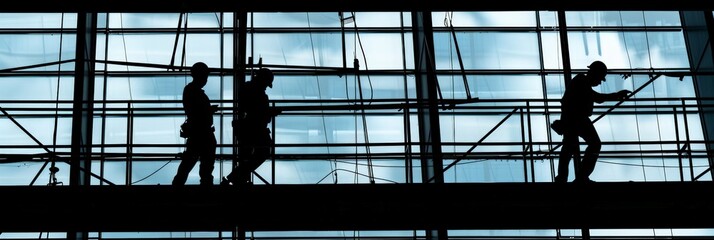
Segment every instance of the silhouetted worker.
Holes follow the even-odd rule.
[[[593,171],[601,149],[601,140],[590,118],[593,112],[594,102],[601,103],[605,101],[621,100],[626,98],[632,92],[628,90],[624,90],[614,93],[604,94],[596,92],[591,88],[599,85],[604,81],[607,74],[607,67],[602,61],[594,61],[589,65],[587,74],[578,74],[568,83],[564,94],[561,100],[561,117],[559,122],[553,124],[553,129],[559,134],[563,134],[562,147],[559,158],[558,170],[558,174],[554,181],[562,183],[567,182],[569,169],[569,165],[571,157],[575,156],[575,178],[574,182],[583,182],[581,183],[593,182],[589,177]],[[583,138],[587,146],[581,162],[579,164],[580,157],[579,137]]]
[[[251,81],[245,83],[240,90],[239,105],[244,115],[239,123],[234,122],[234,130],[238,130],[239,153],[237,169],[235,169],[222,180],[221,185],[239,185],[250,184],[250,177],[252,172],[256,169],[270,156],[273,143],[268,125],[276,115],[281,112],[269,107],[269,99],[265,91],[268,87],[272,88],[274,76],[271,70],[267,68],[259,68],[253,75]]]
[[[187,126],[184,130],[187,138],[186,143],[186,149],[181,156],[181,162],[171,185],[178,186],[185,185],[189,173],[200,159],[199,171],[200,181],[200,185],[213,185],[213,177],[212,173],[214,169],[216,144],[217,144],[214,133],[213,120],[213,115],[217,110],[217,105],[211,105],[208,97],[202,88],[206,85],[208,78],[209,70],[206,64],[202,62],[197,62],[191,68],[192,82],[188,83],[184,88],[182,101],[184,110],[187,116]]]

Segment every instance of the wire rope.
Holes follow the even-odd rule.
[[[374,179],[374,175],[372,163],[370,146],[369,142],[369,134],[367,122],[365,109],[360,107],[361,111],[361,115],[366,155],[367,153],[368,170],[368,174],[370,183],[375,183]],[[352,12],[354,19],[355,33],[357,40],[358,45],[364,59],[364,63],[365,71],[368,72],[369,70],[367,60],[367,56],[364,50],[364,46],[362,44],[361,37],[360,33],[358,29],[357,21],[355,12]],[[357,86],[356,86],[359,92],[360,104],[364,105],[363,90],[361,84],[361,80],[359,72],[359,68],[357,54],[355,53],[355,67]],[[370,100],[373,99],[373,89],[370,76],[368,73],[367,75],[370,91]],[[371,102],[367,105],[371,104]]]
[[[306,15],[308,27],[308,31],[311,50],[312,54],[313,66],[317,67],[316,54],[316,49],[314,45],[313,33],[311,25],[310,13],[306,11]],[[321,116],[322,128],[324,136],[326,147],[326,151],[328,155],[331,154],[329,143],[329,139],[327,135],[328,133],[326,125],[326,121],[325,117],[324,110],[321,110]],[[318,95],[318,99],[322,99],[322,96],[320,80],[320,76],[316,75],[315,77]],[[337,171],[333,171],[337,168],[336,161],[333,168],[333,164],[328,164],[334,173],[333,178],[333,183],[337,184],[338,182]],[[320,106],[323,106],[323,102],[320,100]]]
[[[621,31],[626,54],[629,66],[630,72],[627,76],[631,77],[632,81],[633,89],[635,88],[635,80],[632,74],[632,68],[633,70],[632,61],[629,52],[626,36],[624,32],[624,24],[622,15],[622,11],[618,11],[619,17],[620,19]],[[637,112],[637,107],[634,108],[635,114],[636,133],[638,142],[642,142],[640,131],[639,118]],[[646,170],[644,166],[644,159],[642,153],[640,154],[640,158],[642,169],[643,179],[646,183],[647,177]],[[638,144],[638,149],[642,152],[642,144]],[[633,104],[637,106],[636,100]]]

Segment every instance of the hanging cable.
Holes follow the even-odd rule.
[[[182,13],[179,16],[177,32],[175,40],[174,50],[172,54],[171,64],[168,66],[173,67],[174,65],[174,58],[177,52],[178,46],[178,39],[181,34],[182,30],[181,24],[183,23],[183,42],[181,47],[182,53],[180,63],[180,69],[184,69],[186,65],[186,47],[188,27],[188,13]],[[157,169],[150,173],[146,176],[138,180],[131,182],[132,184],[136,184],[141,182],[145,180],[154,175],[169,164],[174,159],[170,159]],[[184,74],[184,85],[188,84],[187,83],[187,75],[189,74]],[[129,88],[130,98],[131,100],[131,88]],[[185,14],[185,20],[182,21],[184,14]],[[171,69],[177,69],[175,68],[168,68]],[[219,21],[219,25],[221,25]]]
[[[355,33],[358,45],[364,59],[364,62],[365,72],[369,72],[369,69],[367,61],[367,56],[364,50],[361,39],[361,35],[360,34],[357,26],[355,13],[353,11],[353,17],[354,17],[353,21],[355,28]],[[367,74],[367,79],[369,86],[370,91],[370,95],[369,100],[373,100],[374,96],[374,89],[372,83],[371,78],[369,74]],[[360,88],[359,90],[361,95],[362,93],[362,89]],[[355,52],[355,60],[357,59],[357,55]],[[367,105],[371,105],[371,101],[370,102],[369,101]],[[359,70],[358,68],[354,69],[358,72]]]
[[[451,115],[452,126],[452,130],[453,142],[455,143],[456,139],[456,113]],[[446,12],[445,15],[444,23],[447,27],[451,24],[453,16],[453,11],[451,12]],[[453,55],[454,49],[452,49],[453,44],[449,43],[449,59],[450,59],[449,63],[452,70],[453,70]],[[451,85],[452,87],[451,98],[454,99],[456,98],[455,93],[455,79],[452,74],[451,79]],[[454,170],[454,177],[453,181],[457,183],[458,175],[458,171]],[[452,152],[456,152],[457,145],[453,143]],[[468,98],[470,98],[470,92],[467,87],[465,87]],[[452,113],[455,113],[455,108],[450,109]],[[452,32],[454,32],[453,25],[451,25]],[[454,34],[454,41],[456,41],[455,32]],[[458,51],[457,54],[461,54]],[[461,59],[459,56],[459,62]],[[461,69],[463,70],[463,66]],[[466,75],[461,75],[464,76]],[[442,141],[443,143],[443,138]]]
[[[132,165],[132,156],[133,148],[132,150],[133,140],[133,116],[132,112],[133,108],[133,101],[131,81],[131,75],[127,75],[127,79],[128,93],[129,97],[127,107],[127,143],[126,178],[126,184],[130,184],[131,174],[133,166]],[[125,33],[122,33],[122,37],[123,51],[125,59],[124,60],[128,62],[128,56],[126,42]],[[123,21],[123,13],[119,13],[120,19],[120,28],[124,30]],[[129,65],[126,66],[126,71],[129,72]]]
[[[58,129],[59,109],[60,92],[61,84],[61,68],[62,64],[58,64],[57,75],[57,84],[55,106],[55,114],[53,132],[53,154],[50,155],[48,160],[51,161],[50,172],[50,176],[48,184],[50,186],[55,186],[62,183],[57,181],[56,174],[59,170],[56,166],[56,160],[54,154],[56,152],[57,140]],[[64,32],[64,18],[65,14],[63,12],[61,15],[61,24],[60,33],[58,61],[62,61],[63,40]]]
[[[52,151],[48,151],[50,155],[47,161],[43,165],[33,180],[31,181],[30,186],[34,185],[35,182],[40,173],[43,172],[47,164],[51,163],[50,172],[50,176],[48,185],[52,185],[54,179],[56,183],[55,173],[59,170],[55,165],[56,156],[52,156],[56,153],[57,137],[58,128],[59,108],[59,99],[61,84],[61,66],[63,62],[62,59],[62,51],[64,31],[64,12],[61,15],[61,22],[60,33],[58,61],[57,63],[58,67],[57,72],[57,84],[55,106],[55,114],[53,130]]]
[[[631,77],[634,90],[635,84],[635,80],[632,76],[632,70],[633,68],[631,59],[628,48],[627,41],[624,31],[624,24],[622,16],[622,11],[618,11],[620,20],[621,30],[625,51],[628,61],[630,72],[623,77],[626,78]],[[641,136],[640,131],[639,118],[637,112],[637,103],[636,101],[633,103],[635,106],[634,112],[635,110],[636,135],[637,133],[638,142],[641,142]],[[647,179],[646,174],[646,170],[644,166],[644,158],[642,152],[642,144],[637,144],[640,151],[640,157],[642,169],[643,179],[646,183]]]
[[[122,33],[122,37],[123,51],[125,59],[124,60],[128,62],[127,46],[126,44],[125,33]],[[130,104],[133,99],[132,96],[131,81],[131,77],[127,76],[128,91]],[[120,19],[120,28],[124,30],[123,23],[123,13],[119,13]],[[129,67],[127,64],[126,67],[127,72],[129,71]]]
[[[158,172],[166,166],[172,161],[170,160],[169,160],[160,167],[151,173],[144,177],[140,179],[133,182],[132,183],[132,184],[136,184],[141,182],[147,179],[152,176]]]
[[[354,138],[355,146],[354,150],[356,155],[360,154],[359,153],[359,146],[357,146],[358,138],[358,131],[357,133],[358,125],[357,116],[355,113],[354,118]],[[345,77],[345,83],[346,99],[348,100],[350,99],[349,94],[349,84],[348,77]],[[353,42],[355,43],[352,50],[354,56],[356,56],[357,48],[357,34],[353,34]],[[359,160],[355,157],[354,170],[355,173],[359,173]],[[344,21],[350,21],[354,24],[355,17],[355,12],[349,12],[353,15],[343,20]],[[352,183],[358,183],[359,179],[359,174],[353,174],[354,178]],[[358,89],[355,87],[354,90],[354,96],[357,96]],[[346,59],[346,55],[342,58]],[[356,68],[355,71],[359,71]],[[354,80],[357,81],[355,77]],[[356,23],[355,26],[356,28]],[[355,85],[356,86],[356,81]]]
[[[450,12],[450,16],[449,14],[445,19],[445,24],[450,28],[451,36],[452,34],[455,49],[458,59],[464,86],[467,99],[468,100],[472,99],[469,86],[468,81],[466,74],[465,69],[460,51],[456,34],[455,29],[453,25],[453,12]]]
[[[306,12],[307,21],[312,55],[313,61],[313,66],[317,67],[315,48],[314,44],[312,27],[311,26],[310,13]],[[326,147],[326,151],[328,155],[331,155],[329,144],[329,140],[327,134],[328,134],[327,130],[325,117],[324,110],[321,109],[321,117],[322,125],[324,136]],[[322,100],[322,96],[319,75],[315,75],[317,90],[319,100]],[[334,171],[333,183],[338,184],[337,172],[332,166],[332,164],[327,164],[333,169],[330,170]],[[321,106],[323,106],[323,102],[319,101]],[[336,162],[336,160],[337,159],[330,159],[332,160]]]
[[[645,13],[646,12],[642,11],[644,27],[645,27],[645,34],[647,46],[647,51],[649,58],[650,70],[654,70],[651,57],[652,56],[648,37],[649,33],[647,30],[647,25]],[[657,127],[658,138],[661,143],[662,141],[661,127],[659,117],[659,109],[657,106],[658,101],[654,101],[655,109],[655,116]],[[664,160],[664,156],[662,144],[659,144],[660,149],[662,157],[661,162],[662,162],[664,181],[667,181],[667,172],[665,168],[666,165]],[[656,85],[652,85],[653,98],[657,99],[656,92]]]
[[[364,105],[364,100],[362,87],[361,80],[359,72],[359,61],[355,52],[354,67],[356,76],[357,86],[356,85],[359,95],[359,101],[362,107],[360,108],[361,112],[362,125],[363,129],[363,134],[365,145],[365,149],[367,157],[368,169],[368,174],[370,183],[375,184],[372,162],[369,140],[369,134],[365,110]],[[353,12],[355,30],[355,34],[357,38],[360,48],[362,55],[365,60],[365,71],[368,71],[366,60],[367,57],[364,51],[364,47],[362,46],[360,34],[357,26],[355,13]],[[368,74],[367,76],[371,92],[372,93],[372,89],[371,81]],[[372,99],[373,95],[369,98]]]

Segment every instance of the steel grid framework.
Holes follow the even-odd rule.
[[[111,190],[123,194],[130,194],[139,193],[151,199],[156,199],[160,202],[166,202],[170,200],[154,195],[153,191],[158,191],[170,199],[177,198],[198,192],[213,196],[217,199],[227,196],[239,199],[244,195],[263,196],[252,201],[233,203],[207,202],[197,205],[195,209],[186,209],[192,213],[191,218],[211,218],[203,213],[199,213],[201,208],[208,208],[221,209],[230,208],[229,215],[245,214],[246,209],[242,206],[261,206],[258,208],[272,208],[272,213],[267,215],[294,216],[310,215],[296,210],[302,207],[316,208],[317,199],[309,199],[297,201],[293,204],[286,204],[274,201],[286,195],[308,192],[318,195],[340,191],[346,191],[335,194],[343,198],[347,198],[357,192],[367,196],[373,191],[380,191],[385,198],[381,203],[388,204],[401,203],[420,198],[421,194],[447,196],[441,204],[436,204],[432,201],[419,202],[400,208],[389,209],[391,207],[376,208],[372,205],[358,205],[369,201],[361,199],[354,200],[358,207],[353,208],[347,207],[343,210],[349,212],[359,212],[363,211],[372,212],[376,215],[380,213],[388,212],[387,216],[400,216],[395,219],[385,219],[378,221],[372,218],[358,218],[353,222],[343,221],[351,216],[336,216],[340,221],[329,224],[317,218],[301,219],[285,218],[276,224],[276,219],[267,217],[255,218],[253,222],[237,222],[232,218],[219,218],[215,222],[207,221],[206,225],[196,224],[186,225],[187,219],[167,219],[151,227],[142,228],[142,226],[150,226],[157,222],[118,223],[106,218],[101,218],[100,221],[70,222],[63,224],[38,225],[22,218],[17,221],[8,221],[4,224],[6,231],[63,231],[67,230],[76,231],[128,231],[143,230],[147,231],[198,230],[214,229],[219,230],[230,230],[237,225],[244,226],[246,230],[275,230],[334,229],[346,229],[355,227],[359,229],[422,229],[442,228],[451,229],[462,229],[541,228],[601,228],[640,227],[648,228],[663,227],[712,227],[699,221],[671,221],[660,218],[653,218],[653,212],[674,214],[681,219],[689,219],[695,214],[712,214],[712,206],[702,197],[712,189],[708,183],[693,183],[667,184],[651,183],[647,185],[634,184],[628,185],[613,183],[587,187],[590,192],[584,193],[573,185],[558,186],[544,185],[523,185],[519,184],[509,187],[505,185],[499,185],[500,189],[494,189],[494,186],[486,186],[478,184],[464,184],[457,187],[448,187],[440,184],[438,189],[422,189],[422,187],[400,186],[397,191],[391,187],[373,186],[366,187],[362,191],[361,186],[355,187],[338,186],[341,190],[322,188],[322,186],[294,186],[272,186],[277,189],[265,190],[264,186],[240,190],[232,189],[200,189],[188,188],[180,190],[165,188],[150,188],[153,190],[142,190],[138,188],[117,189]],[[473,202],[460,202],[471,191],[480,192],[487,196],[509,195],[514,198],[490,198],[474,205],[483,205],[500,206],[502,210],[508,208],[508,211],[520,211],[519,216],[559,215],[552,212],[564,214],[574,208],[584,209],[582,205],[576,204],[563,200],[563,195],[579,198],[593,198],[592,202],[585,202],[594,208],[583,212],[579,221],[565,221],[552,217],[543,223],[539,220],[527,218],[522,221],[511,222],[511,225],[505,223],[505,219],[498,220],[502,215],[495,210],[485,213],[486,216],[491,216],[489,220],[466,223],[454,220],[459,216],[442,213],[442,209],[434,209],[435,205],[469,205]],[[93,197],[101,196],[102,202],[71,201],[63,203],[73,209],[80,209],[82,213],[90,214],[96,211],[105,212],[114,206],[127,203],[112,202],[112,199],[119,199],[115,194],[99,188],[92,187],[87,189],[65,188],[60,190],[38,189],[25,189],[19,190],[12,188],[0,190],[14,196],[22,196],[9,199],[4,203],[13,204],[28,204],[24,206],[43,206],[43,203],[31,199],[45,199],[58,196],[62,199],[68,199],[72,196],[81,199],[89,199]],[[449,143],[440,143],[443,147],[450,144],[475,147],[481,144],[486,145],[493,144],[523,146],[524,152],[464,152],[443,153],[440,157],[447,159],[455,159],[454,164],[463,159],[471,159],[498,158],[528,161],[550,159],[549,153],[537,152],[532,151],[535,145],[555,146],[557,141],[542,142],[528,141],[500,143],[489,143],[483,139],[475,144],[471,142]],[[450,106],[454,109],[463,110],[463,114],[490,114],[505,115],[505,119],[514,116],[520,117],[522,124],[533,115],[537,114],[554,113],[554,109],[529,104],[540,100],[520,102],[516,99],[505,99],[504,102],[511,102],[515,105],[494,107],[464,106],[476,102],[452,101],[444,100],[438,106]],[[603,152],[604,157],[609,156],[621,158],[638,157],[650,153],[655,157],[665,156],[679,159],[695,157],[708,157],[707,151],[693,151],[688,146],[693,143],[700,144],[710,144],[710,141],[693,141],[689,139],[683,139],[672,142],[668,141],[644,142],[640,141],[627,141],[605,142],[604,145],[631,144],[677,144],[677,149],[647,152],[607,151]],[[388,114],[405,114],[403,113],[394,113],[394,109],[409,109],[423,107],[416,104],[388,103],[363,106],[364,105],[309,106],[283,107],[287,114],[308,114],[326,110],[335,112],[334,114],[354,115],[353,110],[367,109],[366,115]],[[70,4],[59,6],[51,2],[42,3],[49,9],[44,10],[35,6],[34,11],[65,11],[90,12],[97,11],[104,12],[105,8],[114,4],[115,8],[106,12],[120,11],[125,12],[163,11],[174,12],[175,8],[163,8],[154,2],[145,2],[145,8],[140,8],[132,3],[121,5],[110,1],[101,6],[90,4],[86,5]],[[643,99],[643,101],[681,101],[681,104],[644,106],[640,105],[634,107],[651,109],[650,113],[665,114],[670,114],[676,119],[680,116],[687,116],[683,113],[698,113],[697,107],[709,107],[705,105],[697,105],[686,102],[708,100],[702,97],[694,99]],[[386,153],[381,156],[377,154],[353,154],[349,155],[327,154],[319,154],[298,156],[292,155],[275,155],[276,160],[314,159],[318,158],[327,159],[350,158],[350,159],[397,158],[417,159],[423,157],[430,157],[417,153],[412,153],[408,155],[397,153]],[[180,109],[152,108],[95,108],[90,110],[96,113],[115,112],[104,116],[114,116],[130,118],[140,116],[168,116],[180,114]],[[640,4],[610,5],[602,4],[621,10],[633,9],[656,10],[662,9],[671,10],[704,10],[711,9],[708,3],[683,1],[681,5],[669,6],[650,4],[644,7]],[[186,8],[199,11],[203,10],[234,9],[257,11],[280,10],[282,8],[271,8],[267,5],[257,4],[239,7],[232,5],[221,4],[209,6],[199,1],[181,1],[179,10]],[[55,108],[5,108],[14,114],[5,113],[5,117],[29,118],[41,116],[54,116],[45,114],[50,111],[60,110],[70,117],[74,108],[59,109]],[[89,156],[89,159],[95,159],[113,161],[125,161],[128,155],[132,154],[131,159],[141,161],[143,156],[147,160],[164,159],[176,157],[170,153],[142,154],[130,152],[126,154],[110,154]],[[10,155],[0,156],[2,160],[10,161],[21,159],[25,161],[47,161],[50,157],[59,160],[69,160],[70,153],[55,153],[49,153],[30,156]],[[608,10],[610,7],[601,7],[565,4],[549,5],[522,5],[524,9],[565,10]],[[348,6],[341,2],[337,5],[320,1],[319,3],[311,3],[295,8],[294,3],[282,2],[282,6],[292,6],[291,11],[298,11],[304,8],[313,10],[338,10]],[[418,4],[399,9],[406,10],[439,10],[441,6],[451,9],[461,6],[461,2],[447,2],[443,5],[435,6],[431,4]],[[168,144],[147,145],[135,144],[98,144],[90,147],[127,147],[131,148],[152,147],[176,147]],[[153,209],[158,206],[154,204],[143,205],[134,202],[129,204],[132,210],[122,208],[111,210],[115,215],[125,211],[130,212],[139,209]],[[591,221],[585,218],[586,212],[616,220],[604,223]],[[186,199],[160,210],[167,213],[175,211],[175,207],[184,207],[195,199]],[[339,144],[284,144],[275,147],[300,147],[313,146],[322,147],[339,146]],[[676,196],[693,196],[691,197],[668,197],[654,201],[660,195],[653,193],[654,189],[662,190]],[[8,12],[26,12],[31,6],[24,3],[19,6],[8,8]],[[520,204],[513,202],[513,199],[532,201],[533,205],[525,206],[521,209],[513,209]],[[642,111],[627,111],[628,105],[611,114],[649,113]],[[483,10],[515,10],[498,4],[493,8],[476,8]],[[419,212],[416,219],[412,210],[423,208],[429,209],[426,214]],[[129,105],[142,103],[142,101],[117,101],[111,103],[120,103]],[[623,197],[616,200],[606,197],[613,191]],[[470,209],[470,214],[476,215],[483,214],[483,209]],[[373,11],[394,11],[390,8],[377,7]],[[407,147],[418,144],[414,142],[406,142],[397,145],[403,145]],[[370,143],[371,146],[391,145],[394,143]],[[73,146],[65,146],[43,145],[52,148],[68,148]],[[606,114],[613,110],[604,107],[599,113]],[[707,172],[692,174],[692,179],[696,179]],[[38,213],[49,210],[41,207],[32,210]],[[370,11],[370,7],[356,7],[361,11]],[[283,102],[275,101],[275,105],[294,103],[287,101]],[[97,101],[91,103],[99,105],[109,102]],[[545,196],[552,196],[538,199],[531,196],[543,196],[543,191]],[[672,129],[677,132],[681,131],[688,132],[688,129]],[[34,146],[12,146],[20,148],[31,148]],[[0,74],[13,74],[11,70]],[[285,205],[277,210],[275,205]],[[592,209],[606,210],[598,213]],[[221,156],[229,160],[231,155]],[[522,195],[510,195],[521,191]],[[340,210],[346,206],[334,206]],[[413,99],[406,101],[412,103],[417,102]],[[133,131],[130,125],[126,132]],[[690,208],[681,208],[689,203]],[[79,110],[86,111],[90,109],[80,108]],[[223,147],[234,147],[231,145],[223,145]],[[360,146],[360,144],[351,144],[351,146]],[[257,213],[249,216],[258,217]],[[229,72],[234,70],[228,69],[223,71]],[[73,214],[68,211],[62,214]],[[527,135],[524,128],[523,136]],[[75,100],[67,103],[77,103]],[[98,205],[98,208],[88,207]],[[485,72],[473,71],[480,74]],[[7,103],[21,103],[16,101]],[[396,194],[403,193],[403,197]],[[441,191],[450,191],[447,194]],[[149,215],[144,219],[150,219]],[[546,203],[551,202],[552,206]]]

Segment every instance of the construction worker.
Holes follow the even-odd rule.
[[[574,182],[583,183],[588,183],[593,182],[589,177],[594,170],[597,159],[601,149],[601,140],[590,118],[593,112],[594,102],[601,103],[608,101],[622,100],[628,97],[631,91],[627,90],[622,90],[615,93],[602,94],[595,91],[591,88],[599,85],[604,81],[608,70],[606,65],[600,61],[594,61],[588,67],[588,72],[585,74],[578,74],[568,83],[564,94],[561,100],[561,109],[562,111],[560,120],[553,124],[553,128],[557,133],[563,135],[562,146],[559,158],[558,170],[558,174],[555,178],[555,182],[562,183],[567,182],[571,157],[575,157],[575,178]],[[580,154],[579,137],[583,139],[587,145],[582,161],[580,161]]]

